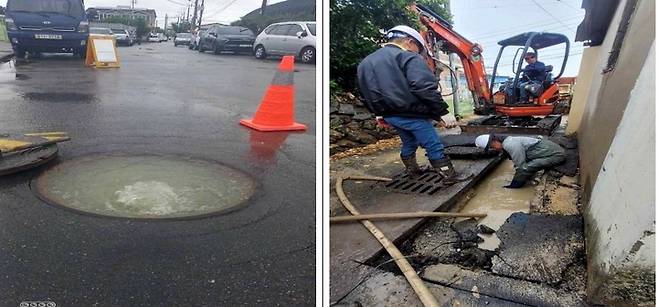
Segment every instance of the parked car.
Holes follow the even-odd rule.
[[[86,47],[89,31],[89,24],[86,17],[84,5],[82,0],[7,0],[6,15],[5,21],[8,35],[15,53],[19,57],[23,57],[28,52],[61,52],[72,53],[82,56],[86,54]]]
[[[256,38],[254,44],[254,55],[256,58],[263,59],[270,55],[282,56],[285,55],[294,55],[300,59],[302,63],[310,63],[315,61],[316,53],[316,22],[283,22],[272,24],[264,29]]]
[[[191,43],[193,38],[191,33],[177,33],[174,39],[174,44],[175,46],[182,45],[187,45],[187,46],[191,45]]]
[[[89,33],[90,35],[101,36],[109,36],[114,37],[112,30],[108,28],[94,27],[93,27],[89,29]]]
[[[254,35],[252,31],[244,27],[234,26],[216,25],[211,27],[201,35],[199,42],[198,51],[203,52],[207,50],[211,50],[215,53],[218,54],[223,51],[242,52],[251,52],[254,40]]]
[[[132,46],[134,42],[130,34],[127,30],[123,29],[111,29],[114,36],[118,45]]]
[[[154,33],[150,33],[148,37],[148,42],[160,42],[160,38],[158,34]]]
[[[163,42],[168,41],[168,37],[163,33],[158,33],[159,42]]]

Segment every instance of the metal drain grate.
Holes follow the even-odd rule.
[[[433,171],[428,171],[416,179],[410,179],[406,173],[404,172],[392,178],[393,180],[389,182],[381,183],[385,188],[393,191],[394,192],[409,194],[428,195],[433,195],[446,186],[442,185],[442,177],[437,173]]]

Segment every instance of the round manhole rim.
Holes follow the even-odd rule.
[[[247,207],[248,204],[256,199],[261,197],[261,183],[255,176],[222,162],[216,160],[188,155],[170,154],[138,153],[137,154],[121,152],[104,152],[102,153],[89,153],[70,157],[66,160],[56,159],[59,162],[52,164],[31,178],[29,182],[29,187],[33,195],[41,201],[54,208],[63,209],[81,215],[107,219],[157,222],[195,220],[221,216],[236,212]],[[104,214],[84,210],[62,204],[46,196],[41,186],[38,182],[46,173],[56,168],[69,163],[73,163],[79,160],[94,157],[104,158],[109,157],[152,157],[182,161],[187,162],[199,162],[211,165],[214,164],[229,169],[246,177],[251,184],[251,188],[249,192],[249,196],[234,205],[215,211],[185,216],[154,217],[133,217]]]

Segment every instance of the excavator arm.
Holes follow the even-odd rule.
[[[482,56],[482,47],[478,44],[471,42],[453,30],[450,24],[435,13],[429,9],[419,4],[411,4],[410,9],[418,14],[420,23],[426,28],[419,31],[424,37],[426,41],[427,59],[428,64],[434,72],[438,63],[438,58],[436,55],[440,50],[452,52],[458,55],[462,63],[468,88],[473,95],[476,113],[489,113],[491,108],[493,108],[492,99],[492,94],[488,85],[484,62]]]

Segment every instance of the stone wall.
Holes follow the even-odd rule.
[[[378,125],[373,114],[368,111],[363,104],[357,97],[350,93],[332,94],[330,101],[330,155],[352,148],[361,147],[370,144],[376,143],[378,140],[390,138],[398,134],[392,129],[384,128]]]

